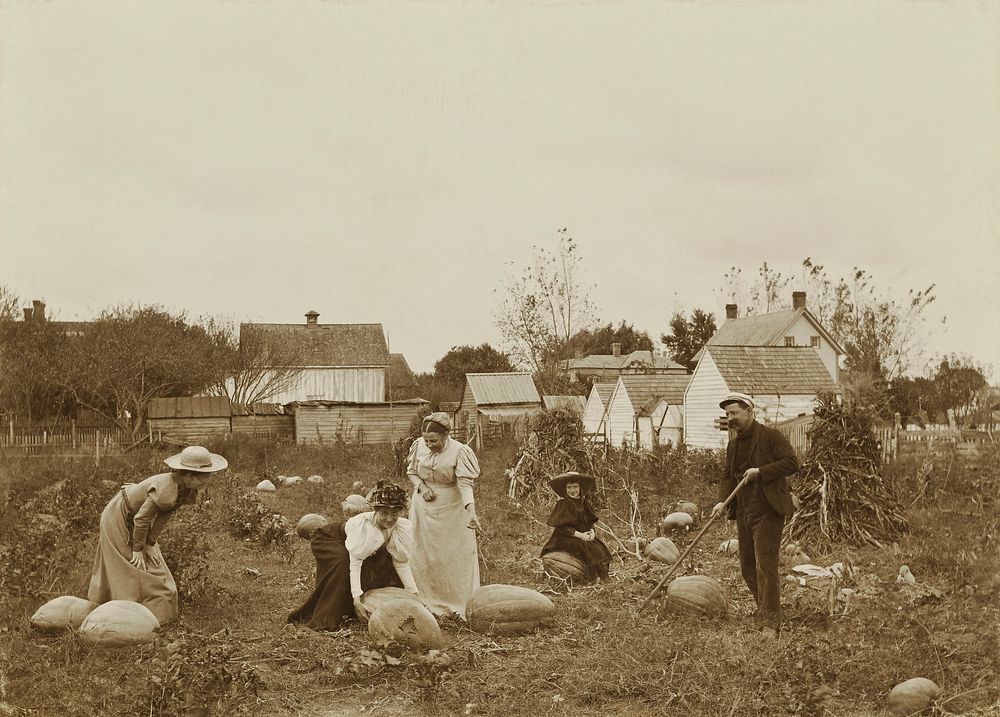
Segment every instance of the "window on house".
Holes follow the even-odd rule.
[[[794,347],[795,345],[795,337],[793,336],[785,336],[784,339],[784,345]]]
[[[820,347],[820,336],[810,336],[810,343],[811,347],[816,348]]]

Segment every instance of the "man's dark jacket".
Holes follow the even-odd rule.
[[[759,481],[765,496],[773,510],[782,516],[788,516],[794,511],[787,478],[798,470],[799,465],[793,448],[785,436],[775,429],[756,423],[753,428],[751,440],[749,466],[758,468],[760,472]],[[736,449],[736,438],[728,442],[725,468],[719,484],[719,502],[724,501],[736,487],[738,481],[734,474],[734,465]],[[736,499],[728,507],[729,519],[736,519]],[[749,489],[749,485],[742,488],[741,493]]]

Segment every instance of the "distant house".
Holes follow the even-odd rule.
[[[542,402],[530,374],[519,372],[498,373],[467,373],[462,399],[457,415],[457,428],[468,440],[474,437],[477,448],[481,448],[485,439],[525,433],[529,417],[542,410]]]
[[[584,433],[593,439],[604,442],[607,436],[606,422],[607,407],[618,382],[593,383],[583,414],[583,425]]]
[[[620,343],[614,343],[612,354],[595,354],[568,360],[566,364],[566,375],[572,381],[611,382],[624,373],[687,373],[687,368],[664,356],[657,355],[650,351],[635,351],[623,356],[620,352]]]
[[[576,395],[547,395],[542,397],[543,407],[547,410],[563,410],[581,417],[585,408],[586,400],[584,397]]]
[[[627,374],[620,376],[608,404],[606,422],[606,438],[611,445],[617,447],[624,443],[632,447],[649,449],[657,445],[676,444],[680,442],[683,425],[684,395],[691,376],[684,374]]]
[[[846,354],[844,350],[806,306],[806,292],[797,291],[792,293],[793,308],[768,313],[738,318],[738,305],[729,303],[726,307],[726,320],[708,342],[707,346],[786,346],[811,347],[817,352],[833,380],[839,383],[840,358]],[[695,356],[696,361],[700,357],[700,353]]]
[[[231,433],[231,416],[232,412],[229,398],[225,396],[199,396],[194,397],[159,398],[150,400],[147,406],[147,419],[150,435],[157,440],[165,439],[183,443],[190,443],[203,440],[209,437]]]
[[[291,386],[277,394],[269,397],[268,401],[285,404],[297,401],[322,400],[362,403],[380,403],[386,401],[386,379],[391,363],[382,324],[320,324],[316,311],[308,311],[304,324],[243,323],[240,327],[240,343],[253,332],[266,332],[269,338],[283,342],[290,347],[301,363],[302,371]]]
[[[728,434],[724,413],[717,403],[729,392],[743,392],[753,397],[762,405],[756,414],[762,423],[773,423],[812,413],[816,395],[823,392],[839,392],[839,388],[817,351],[809,346],[725,346],[708,344],[705,348],[684,395],[684,441],[689,448],[719,448],[727,444]]]

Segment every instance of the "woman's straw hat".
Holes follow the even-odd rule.
[[[163,461],[173,470],[181,470],[210,473],[222,470],[228,467],[228,461],[220,455],[212,453],[202,446],[189,446],[179,453],[169,457]]]

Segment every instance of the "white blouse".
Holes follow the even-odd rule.
[[[385,532],[375,524],[375,511],[368,511],[352,517],[344,525],[346,537],[345,545],[350,555],[350,580],[352,597],[357,598],[363,594],[361,583],[361,567],[364,560],[373,554],[384,545],[392,558],[393,565],[405,589],[414,594],[418,592],[409,566],[410,552],[413,543],[412,528],[408,518],[399,518],[393,527]]]

